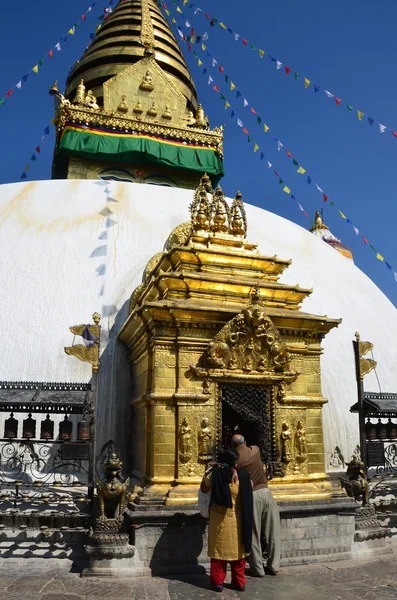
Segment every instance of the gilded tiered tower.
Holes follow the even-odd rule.
[[[221,127],[212,129],[202,106],[198,104],[196,88],[176,40],[154,0],[121,0],[106,19],[89,47],[78,62],[72,68],[67,80],[65,94],[60,93],[55,83],[49,92],[56,97],[56,122],[57,134],[53,168],[53,178],[84,179],[113,179],[188,188],[195,188],[201,176],[206,172],[214,184],[223,176],[223,135]]]

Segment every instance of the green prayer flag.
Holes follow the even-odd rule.
[[[258,115],[257,120],[258,124],[260,125],[262,122],[262,118],[259,116]]]
[[[296,72],[295,71],[294,76],[296,81],[298,81],[300,74]]]
[[[252,138],[249,134],[248,136],[248,141],[249,143],[252,142]]]
[[[331,200],[330,205],[335,207],[336,206],[334,202],[333,203]]]
[[[38,63],[40,67],[43,63],[44,63],[45,59],[46,58],[41,58]]]
[[[0,106],[3,106],[5,103],[5,97],[2,97],[0,100]]]
[[[31,161],[36,161],[36,156],[33,152],[33,155],[31,157]]]
[[[225,82],[228,83],[229,79],[228,75],[225,75]]]
[[[225,96],[221,93],[220,95],[220,99],[222,100],[226,100]]]
[[[346,106],[349,112],[350,110],[350,113],[353,109],[353,106],[351,105],[346,104]]]
[[[372,250],[377,253],[377,250],[371,245],[369,245]]]
[[[297,160],[295,159],[293,159],[293,162],[294,166],[299,166],[299,164]]]
[[[280,177],[279,180],[279,185],[282,185],[284,182]]]
[[[257,47],[252,44],[250,44],[251,48],[251,49],[255,51],[257,48]]]
[[[198,57],[197,53],[193,50],[193,53],[194,57],[198,59]]]

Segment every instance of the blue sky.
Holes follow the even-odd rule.
[[[195,4],[292,69],[300,73],[299,83],[295,81],[292,72],[289,76],[265,55],[264,59],[218,26],[213,29],[201,14],[195,15],[188,5],[182,9],[198,35],[208,31],[207,49],[224,69],[223,74],[211,66],[211,59],[195,44],[195,50],[204,64],[198,69],[197,61],[184,43],[183,49],[202,102],[213,126],[225,123],[225,177],[221,185],[230,197],[240,188],[246,201],[281,215],[305,227],[311,223],[281,189],[276,178],[259,159],[236,120],[238,116],[296,198],[313,218],[315,209],[324,206],[322,196],[313,185],[307,186],[306,175],[299,175],[285,152],[286,147],[329,197],[323,217],[336,236],[353,249],[355,262],[396,305],[397,287],[393,275],[330,204],[332,200],[397,272],[396,203],[396,174],[397,141],[389,131],[380,135],[377,125],[370,126],[365,116],[360,123],[356,111],[348,112],[344,101],[392,129],[397,130],[397,98],[395,26],[397,15],[397,6],[394,2],[360,0],[326,2],[286,0],[228,0],[198,0]],[[16,89],[0,110],[1,153],[0,183],[18,181],[37,144],[41,146],[40,158],[30,166],[29,179],[49,179],[54,141],[53,126],[43,145],[40,140],[53,115],[53,102],[47,91],[56,78],[62,92],[69,68],[82,54],[107,2],[100,0],[87,18],[54,56],[45,60],[38,74],[31,73],[21,89]],[[2,33],[0,37],[1,97],[25,75],[66,33],[88,7],[90,1],[72,0],[67,2],[42,1],[5,4],[2,8]],[[248,107],[244,108],[242,97],[247,99],[285,146],[280,152],[270,133],[265,134]],[[207,84],[208,74],[202,75],[203,67],[207,69],[237,114],[233,120],[216,92]],[[312,84],[305,90],[303,77],[342,98],[340,107],[322,91],[315,93]],[[243,94],[239,99],[224,81],[225,72]],[[166,0],[174,14],[176,6]]]

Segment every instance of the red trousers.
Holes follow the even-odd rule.
[[[246,562],[245,558],[238,560],[230,561],[215,559],[211,558],[210,571],[211,585],[223,585],[226,577],[227,563],[230,562],[232,577],[232,586],[244,587],[246,583],[245,572]]]

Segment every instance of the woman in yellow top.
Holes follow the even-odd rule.
[[[208,547],[208,555],[211,559],[211,567],[210,576],[213,589],[218,592],[222,591],[226,575],[227,563],[231,564],[232,580],[232,587],[239,591],[244,591],[246,581],[245,577],[246,557],[251,551],[253,503],[251,481],[247,470],[237,470],[238,454],[233,450],[226,450],[219,455],[219,463],[207,472],[201,484],[201,491],[207,494],[211,489],[209,524]]]

